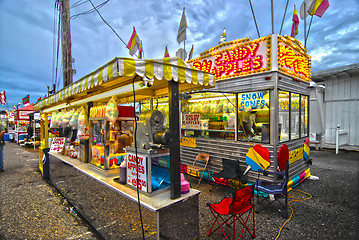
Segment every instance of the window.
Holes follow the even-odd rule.
[[[235,94],[209,93],[197,93],[195,94],[191,94],[191,98],[181,101],[182,106],[181,117],[181,130],[182,136],[188,136],[212,138],[235,139],[235,119],[236,121],[235,112]]]
[[[308,136],[308,96],[303,95],[295,93],[291,93],[286,91],[279,91],[279,124],[280,142],[282,142],[297,139]]]
[[[269,91],[267,90],[265,91],[241,93],[238,94],[238,133],[238,139],[241,140],[247,141],[247,138],[252,141],[257,142],[262,142],[269,143],[269,131],[270,127],[269,114]]]

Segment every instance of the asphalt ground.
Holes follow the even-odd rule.
[[[4,149],[4,156],[5,172],[0,173],[0,239],[99,239],[142,239],[142,233],[141,222],[138,205],[66,164],[60,161],[51,161],[51,183],[43,180],[38,169],[38,153],[32,149],[21,147],[13,143],[7,143]],[[290,204],[293,209],[293,214],[290,220],[282,227],[286,220],[270,208],[265,209],[255,214],[255,223],[256,239],[275,239],[280,232],[279,239],[358,239],[358,177],[359,151],[340,151],[337,156],[333,150],[324,150],[316,151],[312,148],[311,155],[313,162],[311,169],[311,174],[320,180],[307,180],[295,187],[295,191],[291,191],[291,195],[297,192],[307,197],[303,192],[310,194],[311,198],[303,201],[294,201]],[[213,217],[206,203],[215,203],[220,201],[223,197],[231,194],[233,190],[227,187],[219,187],[212,191],[213,185],[203,180],[200,186],[199,204],[200,234],[199,239],[225,239],[220,231],[215,232],[208,238],[207,233],[213,221]],[[142,207],[141,212],[145,239],[156,239],[156,214]],[[198,179],[191,177],[187,177],[192,186],[196,186]],[[229,238],[233,238],[232,228],[224,227]],[[92,230],[83,220],[80,215],[84,217],[96,231]],[[248,233],[244,232],[242,239],[251,239]],[[177,226],[185,231],[185,226]],[[180,236],[176,239],[184,239]],[[299,194],[294,196],[300,198]]]

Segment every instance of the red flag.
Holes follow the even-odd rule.
[[[188,60],[191,60],[192,58],[194,45],[192,43],[192,47],[189,54]]]
[[[291,37],[295,37],[298,33],[299,18],[298,15],[297,11],[295,7],[295,4],[294,7],[294,11],[292,21],[293,21],[291,33]]]
[[[29,94],[27,95],[23,98],[22,97],[22,101],[23,105],[29,104],[30,103],[29,98]]]
[[[309,13],[311,16],[315,15],[321,17],[327,9],[329,6],[329,1],[327,0],[316,0],[313,5],[312,11]]]
[[[166,58],[170,57],[167,47],[166,45],[166,47],[164,57]]]
[[[1,91],[0,94],[0,105],[5,105],[6,101],[6,96],[5,91]]]

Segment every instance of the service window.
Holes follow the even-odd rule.
[[[269,106],[270,108],[269,91],[267,90],[263,91],[250,92],[242,93],[238,93],[238,140],[246,141],[248,139],[254,142],[258,142],[269,143],[270,121]]]
[[[302,137],[308,137],[308,121],[309,117],[308,108],[309,101],[308,100],[309,97],[304,95],[289,92],[285,91],[279,91],[279,122],[280,142],[298,139]]]
[[[236,109],[235,100],[235,94],[215,93],[208,93],[197,93],[189,95],[189,97],[181,101],[182,108],[181,109],[181,136],[196,137],[231,139],[235,139],[236,114],[235,113]]]
[[[301,96],[301,137],[307,137],[308,135],[308,96],[302,95]]]
[[[289,139],[290,128],[289,124],[290,114],[289,108],[290,110],[290,93],[286,91],[279,91],[278,101],[279,107],[279,136],[280,142],[288,141]]]

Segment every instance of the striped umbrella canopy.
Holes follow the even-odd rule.
[[[65,87],[54,94],[40,101],[34,105],[34,110],[42,110],[50,108],[59,108],[60,105],[64,107],[79,105],[86,102],[104,99],[104,101],[112,96],[117,96],[120,104],[122,103],[133,102],[133,90],[135,90],[136,97],[136,101],[139,101],[152,98],[156,98],[168,95],[168,81],[172,80],[179,83],[179,89],[180,93],[203,90],[201,89],[214,87],[216,83],[213,74],[201,71],[188,64],[179,58],[175,57],[174,58],[150,59],[116,58],[106,64],[95,71],[87,75],[75,82]]]

